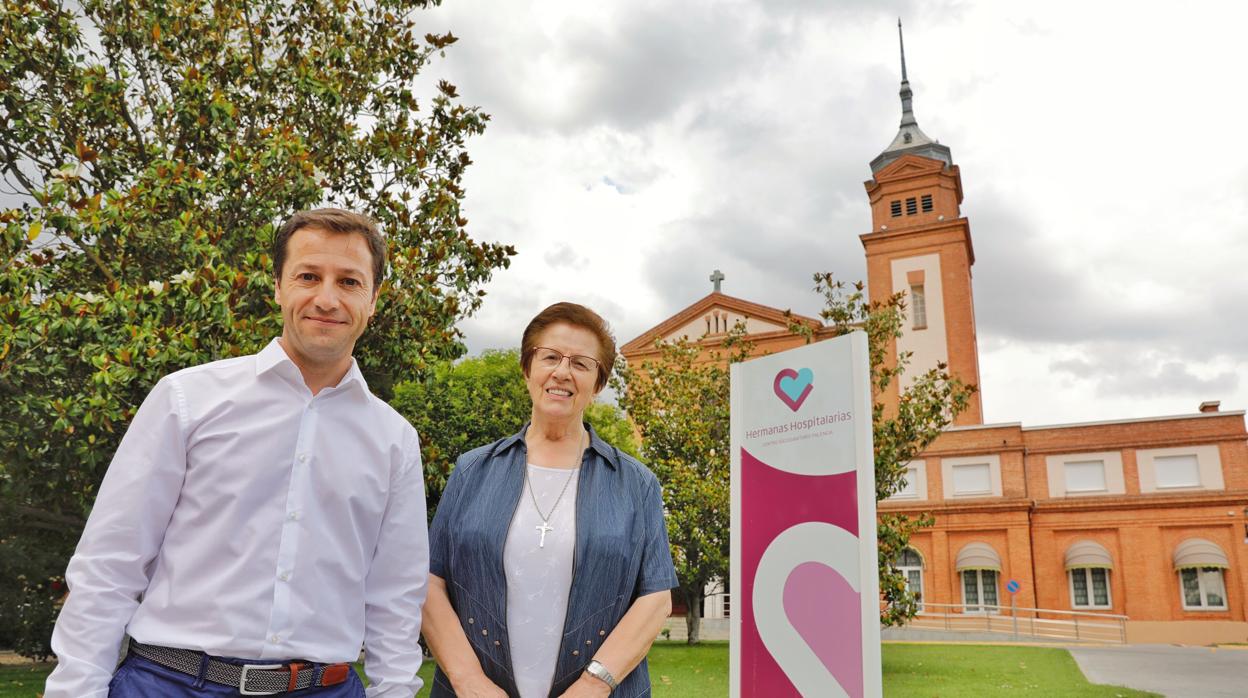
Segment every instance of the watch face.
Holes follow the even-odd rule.
[[[613,690],[618,686],[614,678],[604,666],[596,660],[592,660],[585,671],[591,675],[607,683]]]

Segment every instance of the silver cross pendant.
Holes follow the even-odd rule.
[[[544,522],[540,525],[534,527],[541,533],[541,537],[539,541],[539,548],[544,548],[544,541],[547,533],[553,530],[553,527],[549,526],[547,522]]]

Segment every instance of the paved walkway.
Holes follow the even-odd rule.
[[[1175,646],[1171,645],[1131,645],[1118,647],[1069,647],[1070,652],[1090,682],[1117,685],[1160,693],[1168,698],[1242,698],[1248,695],[1248,648],[1225,647],[1221,648]]]

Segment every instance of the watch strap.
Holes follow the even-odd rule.
[[[619,685],[616,680],[603,664],[595,660],[591,660],[585,671],[590,675],[606,683],[613,692]]]

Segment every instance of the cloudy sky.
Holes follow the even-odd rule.
[[[1190,413],[1204,400],[1221,400],[1223,410],[1248,408],[1248,98],[1244,83],[1248,54],[1240,35],[1248,17],[1245,3],[1189,3],[1160,11],[1135,2],[820,2],[813,0],[450,1],[424,17],[429,31],[451,31],[462,39],[427,75],[450,80],[494,117],[487,134],[473,141],[466,211],[476,237],[513,243],[520,254],[491,282],[483,311],[463,324],[471,351],[517,345],[524,322],[546,304],[567,298],[598,308],[625,342],[710,292],[709,272],[722,268],[728,294],[813,315],[820,308],[809,277],[826,269],[849,281],[866,275],[859,235],[869,230],[868,162],[894,138],[900,117],[896,20],[902,16],[917,119],[927,134],[950,146],[961,171],[976,255],[974,280],[985,421],[1032,425]]]

